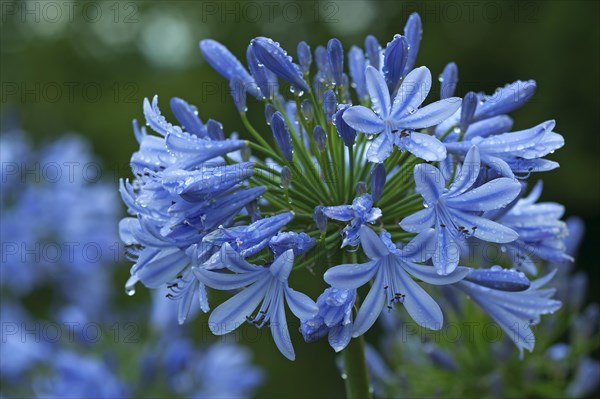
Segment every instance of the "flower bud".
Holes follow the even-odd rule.
[[[314,208],[314,220],[317,227],[322,234],[326,233],[327,227],[327,218],[324,213],[324,207],[321,205],[319,205]]]
[[[371,194],[374,202],[377,202],[380,198],[383,192],[384,187],[386,180],[386,171],[385,167],[383,163],[378,163],[375,167],[372,172],[371,179]]]
[[[323,109],[326,119],[327,123],[331,123],[333,115],[336,111],[337,105],[337,98],[335,94],[332,90],[329,90],[324,93],[323,102]]]
[[[334,80],[337,86],[341,86],[343,83],[343,67],[344,55],[343,48],[341,43],[338,39],[332,38],[328,43],[327,50],[329,63]]]
[[[327,136],[324,130],[320,125],[316,125],[313,131],[313,135],[317,148],[321,153],[325,150],[327,141]]]
[[[287,125],[282,114],[279,112],[275,112],[272,117],[271,122],[271,128],[276,142],[281,151],[282,154],[285,159],[290,162],[293,160],[293,148],[291,136]]]
[[[295,86],[302,91],[308,91],[309,87],[303,78],[299,67],[292,62],[291,59],[278,43],[269,38],[263,37],[257,37],[250,42],[255,56],[260,63],[270,70],[276,75]]]
[[[309,72],[312,61],[312,58],[310,46],[306,42],[302,41],[298,44],[297,50],[298,60],[304,74],[306,74]]]

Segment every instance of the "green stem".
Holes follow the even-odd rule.
[[[371,392],[368,373],[366,363],[364,347],[364,338],[361,336],[351,340],[342,353],[344,368],[346,393],[347,399],[368,399],[372,397]]]

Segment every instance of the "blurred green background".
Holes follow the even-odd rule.
[[[2,124],[9,124],[8,111],[18,110],[21,125],[40,143],[72,130],[88,137],[107,167],[105,174],[117,184],[118,176],[129,176],[128,159],[137,146],[131,130],[131,119],[141,117],[142,98],[158,94],[163,111],[169,117],[168,100],[177,95],[198,106],[201,119],[212,118],[222,122],[227,132],[237,131],[246,136],[229,95],[227,83],[203,61],[197,46],[199,39],[211,37],[225,44],[243,61],[249,40],[256,36],[271,36],[294,56],[297,42],[305,39],[313,49],[333,36],[341,39],[347,51],[352,44],[362,46],[366,34],[374,34],[383,45],[401,31],[410,12],[420,12],[425,29],[417,64],[428,66],[435,77],[449,60],[458,63],[460,80],[457,93],[461,95],[471,90],[493,92],[495,88],[518,79],[535,79],[538,84],[537,94],[527,106],[514,113],[515,129],[526,128],[548,119],[557,119],[557,131],[564,135],[567,145],[551,157],[562,165],[558,171],[534,176],[545,180],[543,199],[564,203],[568,214],[585,218],[587,233],[577,265],[588,272],[592,284],[600,278],[596,252],[600,227],[598,207],[600,196],[600,126],[599,122],[600,56],[599,1],[550,1],[488,2],[454,1],[353,1],[256,1],[139,1],[73,2],[51,1],[1,2],[1,88]],[[333,364],[334,354],[326,344],[297,345],[298,359],[292,364],[277,353],[269,339],[251,346],[259,362],[268,367],[269,382],[258,394],[276,397],[280,392],[299,397],[311,396],[330,397],[343,394],[342,382]],[[315,298],[322,289],[321,285],[310,287],[316,278],[307,274],[307,291]],[[255,119],[262,118],[262,105],[248,100]],[[143,294],[128,299],[123,293],[122,302],[149,302]],[[589,294],[591,300],[600,301],[600,292],[596,289]],[[127,276],[128,265],[123,264],[122,284]],[[435,84],[430,99],[437,95]],[[199,338],[207,336],[205,327]]]

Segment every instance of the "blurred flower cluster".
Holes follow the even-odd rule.
[[[163,297],[153,305],[152,317],[135,317],[149,310],[120,308],[113,289],[116,269],[122,251],[115,226],[121,213],[114,187],[101,178],[103,167],[93,156],[89,143],[80,136],[71,133],[36,149],[22,130],[13,129],[1,132],[0,141],[2,171],[1,216],[0,226],[2,243],[0,323],[2,328],[2,346],[0,360],[1,397],[121,398],[159,392],[182,397],[246,397],[265,379],[261,370],[251,364],[251,352],[231,342],[200,346],[191,344],[184,329],[177,329],[168,342],[159,342],[156,337],[165,313],[171,303]]]

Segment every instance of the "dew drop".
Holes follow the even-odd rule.
[[[135,286],[130,286],[125,288],[125,291],[128,296],[132,296],[136,293]]]

